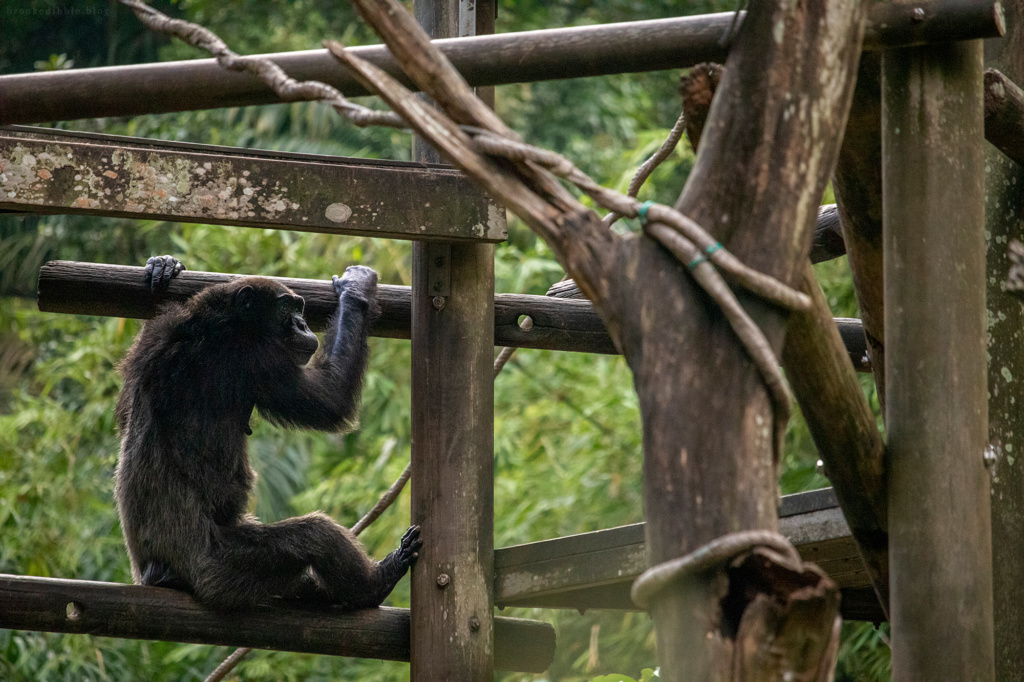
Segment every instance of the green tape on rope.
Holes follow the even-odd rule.
[[[698,266],[703,263],[708,262],[704,255],[699,255],[691,261],[687,266],[690,271],[694,270]]]
[[[713,254],[717,251],[721,250],[723,247],[721,243],[715,242],[715,243],[706,247],[705,252],[707,256],[711,256]]]
[[[647,215],[650,208],[655,202],[651,201],[643,202],[638,210],[637,216],[640,221],[642,225],[645,225],[648,219]]]

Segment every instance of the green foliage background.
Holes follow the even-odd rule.
[[[151,254],[171,253],[196,270],[325,278],[356,262],[373,266],[386,284],[410,283],[408,243],[243,228],[90,218],[0,216],[0,557],[2,573],[126,582],[131,581],[112,499],[112,472],[119,446],[112,413],[121,382],[115,368],[141,326],[136,320],[40,314],[33,299],[38,266],[51,257],[139,265]],[[631,377],[621,358],[521,350],[495,383],[496,544],[504,546],[642,521],[640,429]],[[375,338],[359,428],[347,436],[285,431],[255,421],[249,447],[260,476],[254,511],[267,522],[320,508],[350,526],[401,472],[409,458],[409,343]],[[624,191],[635,168],[659,146],[678,115],[677,72],[654,73],[504,86],[498,92],[498,113],[528,140],[566,154],[600,181]],[[378,158],[408,159],[410,137],[390,130],[359,130],[342,122],[325,106],[294,104],[64,123],[63,128],[248,147]],[[127,11],[108,0],[30,1],[0,7],[0,73],[197,57],[196,50],[146,33]],[[227,653],[225,648],[0,630],[0,680],[191,680],[204,678]],[[310,49],[329,36],[351,45],[378,41],[346,4],[321,0],[183,0],[154,5],[211,27],[240,53]],[[558,659],[544,677],[508,675],[504,679],[650,679],[655,661],[650,621],[643,613],[510,610],[506,613],[553,622],[558,634]],[[732,10],[727,2],[500,0],[499,32]],[[403,664],[257,651],[236,670],[237,680],[405,680],[408,668]],[[563,274],[548,248],[517,220],[510,220],[510,239],[496,250],[497,291],[541,294]],[[839,680],[888,678],[888,650],[870,625],[848,625]],[[789,493],[827,485],[814,469],[815,451],[804,424],[794,418],[788,437],[780,488]],[[646,185],[640,196],[668,202],[678,195],[694,159],[686,141]],[[393,547],[408,522],[406,495],[362,536],[370,552],[380,557]],[[855,317],[857,310],[844,260],[818,267],[835,314]],[[408,605],[407,579],[389,599],[393,605]]]

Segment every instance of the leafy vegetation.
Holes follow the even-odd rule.
[[[355,262],[373,266],[386,284],[408,284],[411,279],[408,243],[219,226],[69,217],[0,217],[0,535],[0,572],[125,582],[131,580],[112,499],[112,473],[118,446],[112,411],[121,382],[115,367],[141,326],[138,321],[39,313],[32,299],[38,266],[49,258],[140,264],[152,253],[172,253],[193,269],[323,279]],[[642,521],[640,433],[637,400],[622,358],[521,350],[495,383],[495,543],[504,546]],[[320,508],[350,526],[403,470],[410,453],[409,343],[375,338],[360,427],[346,436],[284,431],[254,420],[250,450],[260,477],[254,511],[267,522]],[[598,180],[624,190],[635,167],[661,143],[678,114],[677,73],[659,73],[505,86],[498,90],[499,113],[529,140],[567,154]],[[319,105],[295,104],[76,122],[62,127],[176,140],[376,158],[408,159],[410,137],[390,130],[356,130]],[[47,14],[55,3],[25,1],[23,13],[0,9],[0,72],[87,66],[197,56],[193,49],[149,35],[115,2],[77,0],[77,13]],[[0,678],[10,680],[202,680],[228,652],[224,648],[0,630]],[[346,4],[319,0],[184,0],[161,7],[210,26],[241,53],[313,48],[327,35],[354,45],[375,40]],[[650,619],[639,613],[509,610],[505,613],[553,622],[560,646],[556,662],[544,677],[507,675],[508,680],[652,680],[655,655]],[[538,2],[500,1],[499,31],[626,20],[731,9],[733,3],[618,0]],[[405,680],[408,668],[402,664],[256,651],[235,670],[239,680]],[[497,291],[541,294],[563,274],[546,246],[518,221],[510,221],[510,239],[497,250]],[[844,647],[845,680],[886,677],[888,651],[870,626],[852,625]],[[787,493],[827,484],[814,470],[815,451],[805,426],[796,418],[789,429],[781,488]],[[694,158],[685,141],[645,187],[640,197],[671,201],[685,180]],[[380,557],[394,545],[410,515],[405,496],[362,536],[370,552]],[[853,317],[856,309],[845,261],[818,266],[835,313]],[[389,603],[408,605],[408,581],[403,581]]]

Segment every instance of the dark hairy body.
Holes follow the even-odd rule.
[[[372,561],[352,533],[320,512],[265,525],[246,512],[255,477],[246,452],[253,408],[274,424],[335,432],[348,426],[355,415],[368,358],[367,335],[376,310],[376,272],[357,265],[333,280],[340,307],[329,323],[322,350],[313,357],[319,343],[302,318],[303,299],[273,280],[251,276],[207,288],[183,305],[173,304],[145,326],[121,366],[125,383],[117,406],[122,449],[116,473],[115,497],[136,583],[188,590],[202,604],[222,610],[246,609],[276,597],[296,598],[353,609],[379,606],[419,554],[419,527],[410,527],[397,549],[380,562]],[[146,278],[155,290],[165,287],[184,267],[172,257],[157,257],[147,263]]]

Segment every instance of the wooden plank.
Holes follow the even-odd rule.
[[[723,61],[727,52],[720,39],[733,23],[733,12],[707,15],[440,40],[434,41],[471,85],[478,86],[689,67],[704,61]],[[278,102],[276,96],[252,75],[221,69],[213,58],[182,61],[31,73],[0,76],[0,124],[29,123],[111,116],[125,116]],[[918,3],[921,13],[886,9],[881,3],[873,5],[865,39],[865,49],[1001,35],[1002,23],[997,1],[975,2],[968,0],[924,0]],[[323,49],[267,55],[295,79],[326,81],[350,97],[370,94]],[[410,85],[385,47],[376,45],[351,48],[353,52]]]
[[[38,308],[45,312],[109,316],[148,319],[153,317],[162,303],[186,300],[204,288],[242,275],[186,270],[173,280],[165,292],[155,295],[143,286],[143,267],[68,261],[51,261],[40,269],[38,288]],[[610,354],[617,352],[600,318],[589,301],[516,294],[495,294],[494,299],[494,345],[501,346]],[[372,331],[373,336],[409,339],[411,325],[411,292],[410,287],[379,285],[381,315]],[[274,277],[305,298],[307,323],[320,332],[337,304],[330,281]],[[864,351],[863,335],[858,333],[858,320],[837,317],[836,322],[851,358],[862,358]],[[523,315],[533,322],[531,329],[523,329],[518,322]]]
[[[644,538],[645,524],[641,523],[499,549],[495,553],[495,600],[498,607],[513,606],[576,609],[636,609],[628,594],[633,580],[648,567]],[[874,603],[858,595],[856,608],[843,609],[844,617],[880,621],[886,619],[871,588],[871,581],[831,488],[783,497],[780,507],[780,531],[794,543],[804,559],[819,563],[844,591],[844,602],[847,591],[868,591]]]
[[[88,581],[6,575],[0,575],[0,628],[241,647],[399,661],[410,661],[410,610],[387,607],[348,612],[285,602],[240,613],[221,613],[201,607],[186,593],[170,589]],[[555,630],[547,623],[511,618],[495,618],[495,665],[502,670],[542,673],[553,660],[555,649]]]
[[[983,460],[988,443],[985,292],[983,59],[982,44],[978,41],[885,52],[882,57],[883,253],[885,285],[887,472],[888,479],[893,682],[942,679],[995,680],[993,656],[993,609],[990,512],[990,477]]]
[[[72,214],[242,226],[405,239],[437,239],[496,242],[507,238],[505,212],[457,171],[435,165],[372,161],[306,154],[281,154],[195,144],[169,143],[136,138],[74,133],[20,127],[0,129],[0,210],[48,214]]]

